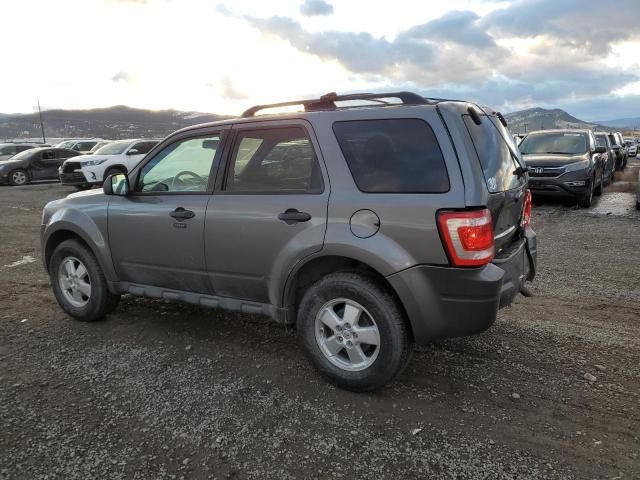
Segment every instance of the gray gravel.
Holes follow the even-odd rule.
[[[628,209],[616,214],[580,210],[561,204],[547,204],[534,208],[534,224],[540,239],[540,271],[531,298],[520,297],[515,305],[502,311],[494,328],[480,336],[446,341],[418,349],[401,379],[379,393],[362,395],[341,391],[324,383],[306,361],[292,331],[254,316],[232,314],[163,301],[127,297],[108,320],[90,325],[72,321],[57,307],[39,260],[38,226],[42,204],[69,192],[57,183],[16,188],[0,187],[0,236],[3,246],[0,256],[0,423],[0,478],[138,478],[246,478],[250,479],[345,478],[444,478],[471,479],[640,478],[640,217]],[[37,261],[5,268],[28,255]]]

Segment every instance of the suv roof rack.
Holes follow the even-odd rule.
[[[389,104],[382,99],[391,98],[397,98],[401,100],[402,104],[409,105],[421,105],[430,103],[428,100],[415,93],[401,91],[403,92],[379,93],[364,93],[340,95],[334,92],[323,95],[318,99],[312,99],[300,100],[254,106],[246,110],[242,115],[243,118],[252,117],[258,112],[265,109],[293,106],[299,105],[303,106],[305,111],[333,110],[337,108],[335,102],[340,101],[368,100],[384,104]]]

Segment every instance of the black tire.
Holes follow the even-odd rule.
[[[9,173],[8,178],[10,185],[15,186],[27,185],[30,181],[30,177],[27,171],[19,168],[14,170]]]
[[[103,272],[93,253],[81,242],[71,238],[59,244],[55,249],[52,255],[49,266],[49,274],[54,294],[61,308],[72,317],[81,321],[96,321],[113,311],[119,303],[120,295],[115,295],[110,292]],[[60,270],[63,266],[63,261],[70,257],[74,257],[84,264],[88,273],[91,289],[86,305],[80,307],[72,305],[63,293],[59,278]]]
[[[398,376],[408,364],[412,350],[412,338],[410,329],[402,309],[393,295],[382,285],[368,277],[356,273],[338,272],[327,276],[307,288],[299,304],[297,318],[297,328],[298,336],[310,361],[324,377],[339,387],[356,392],[361,392],[378,390]],[[330,362],[320,348],[316,336],[316,318],[325,305],[335,299],[345,299],[359,303],[374,320],[379,332],[379,350],[373,363],[363,370],[351,371],[339,367]]]
[[[599,196],[601,196],[603,192],[604,184],[604,172],[603,172],[600,183],[599,184],[594,190],[594,195]]]
[[[591,187],[588,194],[585,195],[578,200],[578,206],[582,208],[590,208],[592,204],[594,191],[593,187]]]
[[[74,185],[74,188],[80,191],[82,191],[87,190],[92,188],[92,185],[86,184],[82,184],[84,185]]]
[[[127,173],[125,169],[117,167],[113,167],[106,170],[103,177],[103,182],[111,175],[113,175],[123,173]]]

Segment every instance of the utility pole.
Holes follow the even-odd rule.
[[[43,143],[46,143],[46,138],[45,133],[44,126],[41,109],[39,101],[39,97],[37,100],[39,116],[40,124],[42,133]]]
[[[528,123],[524,123],[523,126],[524,124],[524,132],[526,135],[527,131]]]

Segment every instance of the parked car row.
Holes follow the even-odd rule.
[[[79,189],[85,189],[97,184],[101,184],[107,176],[116,173],[127,172],[136,165],[145,154],[158,143],[157,139],[145,139],[110,141],[98,139],[75,139],[62,142],[54,147],[35,144],[24,144],[16,143],[0,144],[0,184],[5,183],[16,186],[28,184],[32,181],[49,180],[59,180],[65,184],[73,185]]]
[[[594,196],[601,195],[605,187],[614,180],[616,171],[626,169],[628,150],[620,133],[595,132],[584,129],[558,129],[531,132],[522,139],[518,147],[528,168],[529,178],[529,188],[534,195],[543,196],[573,197],[581,207],[590,207]]]

